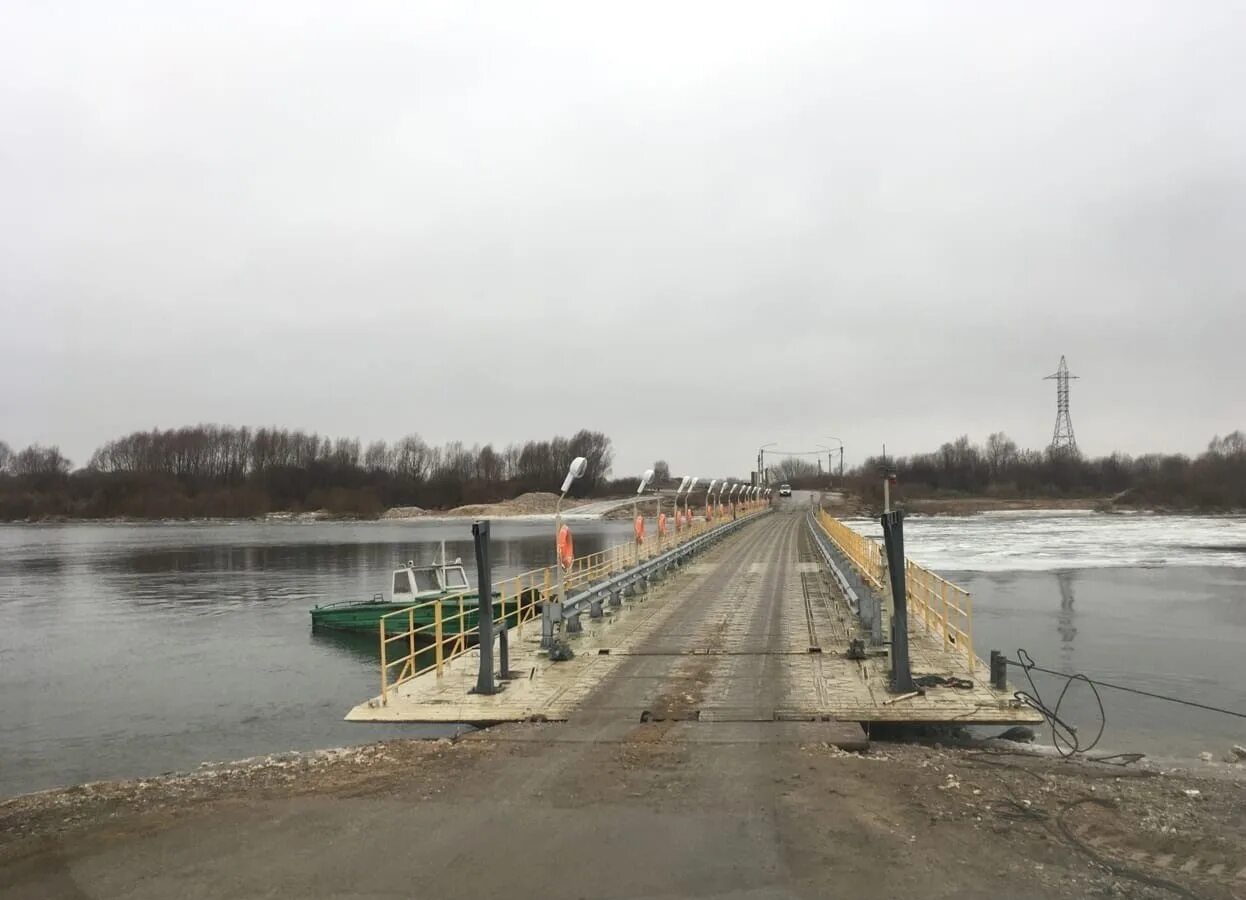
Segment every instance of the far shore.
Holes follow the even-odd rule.
[[[395,507],[373,515],[341,513],[325,509],[305,511],[280,510],[252,516],[222,517],[172,517],[150,518],[127,516],[92,518],[50,516],[37,519],[0,520],[1,525],[98,524],[135,524],[290,523],[301,524],[354,522],[451,523],[487,518],[537,522],[552,521],[555,511],[556,494],[527,494],[510,500],[444,509],[425,509],[417,507]],[[1031,511],[1198,516],[1246,516],[1246,510],[1126,505],[1116,503],[1113,497],[1045,497],[1031,498],[967,497],[905,497],[899,491],[892,505],[911,514],[927,516],[963,516],[990,512]],[[560,515],[571,521],[631,519],[630,496],[564,500]],[[841,516],[873,516],[882,511],[859,497],[826,491],[823,496],[836,498],[824,504],[829,512]],[[652,515],[652,499],[641,501],[643,512]]]

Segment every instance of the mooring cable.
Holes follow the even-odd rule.
[[[1098,686],[1135,694],[1156,699],[1245,719],[1246,712],[1237,711],[1176,697],[1165,695],[1104,681],[1100,679],[1092,679],[1080,674],[1074,675],[1044,668],[1035,664],[1026,650],[1018,649],[1018,656],[1023,657],[1029,662],[1004,659],[1007,664],[1063,678],[1077,678],[1091,682]]]
[[[1090,751],[1098,744],[1106,728],[1107,714],[1098,688],[1102,687],[1246,719],[1245,713],[1091,678],[1082,673],[1068,673],[1051,670],[1037,665],[1024,647],[1017,650],[1018,660],[1004,659],[1004,663],[1023,669],[1031,691],[1015,691],[1014,697],[1039,712],[1052,728],[1052,741],[1058,753],[1065,758]],[[1100,724],[1095,738],[1083,747],[1076,727],[1060,717],[1060,708],[1073,682],[1083,682],[1090,687],[1099,710]],[[1045,704],[1032,676],[1032,671],[1066,679],[1053,708]]]

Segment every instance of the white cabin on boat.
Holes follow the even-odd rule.
[[[470,587],[464,567],[456,560],[454,564],[417,566],[410,560],[406,566],[393,571],[391,590],[391,601],[395,603],[412,604],[421,600],[433,598],[447,594],[457,594],[469,591]]]

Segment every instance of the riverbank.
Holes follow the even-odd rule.
[[[487,504],[472,504],[445,509],[428,509],[412,506],[390,508],[376,515],[336,513],[326,509],[303,511],[276,511],[252,517],[233,517],[144,518],[121,516],[102,518],[81,518],[58,516],[0,521],[9,525],[102,524],[226,524],[234,522],[256,522],[308,524],[320,522],[435,521],[453,521],[486,518],[548,518],[554,516],[558,494],[531,492],[510,500]],[[913,514],[935,516],[959,516],[990,512],[1065,511],[1155,515],[1202,516],[1246,516],[1246,511],[1118,505],[1110,498],[1081,498],[907,497],[898,491],[892,505]],[[565,498],[561,506],[562,513],[578,518],[631,519],[633,498],[629,496],[585,499]],[[854,495],[841,495],[835,500],[824,499],[824,507],[837,516],[874,516],[880,511],[862,498]],[[641,512],[653,512],[653,498],[644,498],[638,502]],[[825,492],[823,496],[829,498],[833,492]]]
[[[79,522],[93,524],[129,524],[170,523],[219,524],[241,521],[306,524],[319,522],[467,520],[489,518],[550,517],[560,508],[562,512],[582,516],[588,513],[597,517],[593,510],[599,506],[608,512],[620,498],[614,497],[585,499],[563,498],[560,507],[558,494],[547,492],[528,492],[511,499],[488,504],[470,504],[444,509],[427,509],[415,506],[393,507],[376,515],[364,516],[352,513],[337,513],[327,509],[299,511],[279,510],[255,516],[234,518],[224,517],[146,518],[122,516],[103,518],[78,518],[62,516],[48,516],[37,519],[4,521],[0,524],[70,524]]]
[[[811,740],[765,744],[705,743],[660,724],[637,725],[621,737],[599,741],[575,725],[507,725],[451,741],[392,741],[348,749],[269,757],[158,778],[96,783],[19,797],[0,804],[0,897],[81,897],[79,879],[90,879],[92,897],[220,897],[406,894],[415,882],[436,896],[650,896],[659,882],[676,891],[696,877],[706,895],[736,880],[740,889],[783,886],[794,896],[892,896],[924,896],[1169,897],[1166,881],[1200,897],[1230,898],[1246,884],[1246,783],[1242,766],[1208,766],[1199,771],[1061,761],[1006,742],[953,747],[876,741],[867,752],[849,753]],[[576,843],[575,878],[563,878],[539,849],[513,837],[524,832],[548,833],[560,842],[591,834],[595,840]],[[446,869],[444,853],[471,855],[473,834],[490,848],[490,863],[463,880]]]

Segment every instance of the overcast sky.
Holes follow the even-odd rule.
[[[665,456],[675,472],[747,472],[762,442],[801,449],[841,437],[850,465],[883,443],[903,454],[1002,429],[1024,446],[1045,446],[1054,423],[1054,383],[1043,381],[1065,353],[1075,375],[1071,412],[1082,451],[1201,450],[1213,435],[1246,426],[1246,5],[1205,2],[832,4],[571,4],[93,3],[5,3],[0,55],[0,440],[57,443],[79,465],[101,441],[137,429],[209,422],[285,426],[377,439],[418,431],[429,441],[506,442],[594,427],[613,436],[619,476]]]

